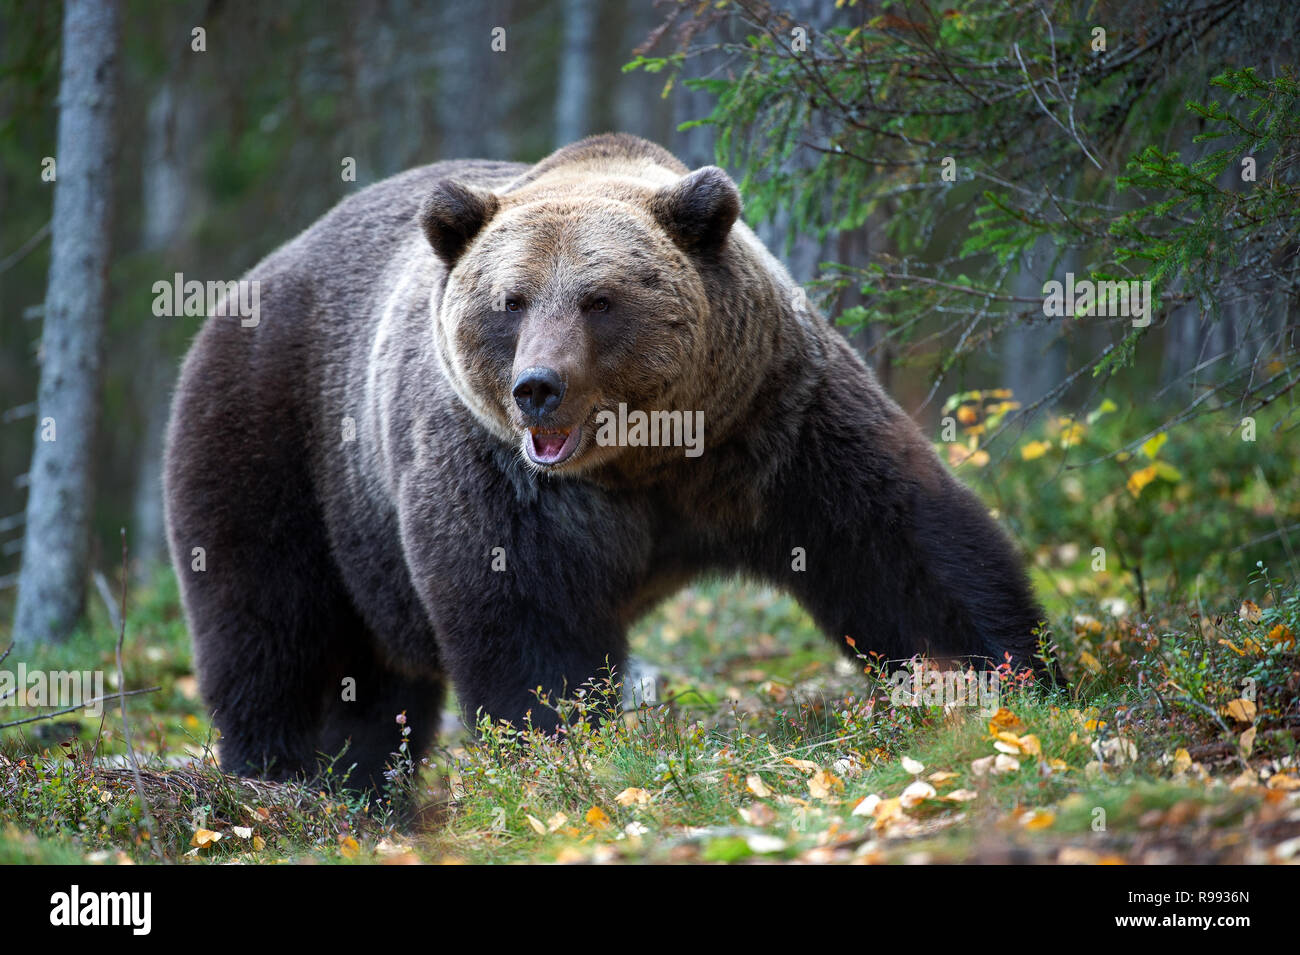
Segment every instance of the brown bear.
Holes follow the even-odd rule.
[[[978,500],[949,474],[924,436],[741,221],[738,189],[719,167],[689,171],[663,148],[627,135],[601,135],[565,147],[534,166],[486,161],[444,162],[409,171],[358,192],[254,268],[244,280],[259,283],[257,320],[210,317],[184,363],[170,422],[165,473],[169,541],[195,646],[200,687],[223,734],[222,762],[234,772],[282,777],[314,771],[319,755],[347,750],[358,779],[375,783],[397,741],[396,715],[405,710],[417,752],[432,742],[447,679],[465,712],[556,728],[535,691],[557,694],[625,661],[627,627],[667,595],[701,575],[741,575],[792,593],[832,640],[899,659],[918,653],[1044,671],[1035,658],[1038,610],[1014,549]]]

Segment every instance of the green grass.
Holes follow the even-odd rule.
[[[1169,604],[1115,618],[1084,602],[1053,612],[1053,639],[1071,688],[1044,695],[1006,686],[996,718],[975,708],[897,705],[868,658],[853,661],[838,654],[790,599],[753,587],[715,583],[685,591],[637,626],[633,651],[662,668],[662,704],[601,722],[600,685],[552,704],[566,713],[572,726],[561,743],[503,724],[444,740],[427,764],[401,783],[420,811],[399,813],[370,805],[343,790],[236,780],[218,771],[207,715],[197,697],[175,586],[168,576],[132,595],[124,656],[126,686],[161,688],[127,701],[149,819],[146,823],[115,707],[101,722],[76,715],[0,732],[0,861],[153,861],[480,862],[595,861],[663,862],[814,861],[1269,861],[1300,835],[1296,789],[1299,666],[1292,637],[1300,631],[1300,591],[1261,574],[1236,596],[1189,606]],[[84,630],[65,645],[28,655],[28,666],[113,669],[114,633],[97,607]],[[1253,684],[1254,713],[1229,708]],[[999,741],[1019,766],[992,767]],[[22,714],[7,706],[0,723]]]

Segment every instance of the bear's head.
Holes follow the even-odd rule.
[[[688,174],[660,169],[653,175],[547,175],[497,193],[449,180],[439,183],[420,209],[420,223],[431,247],[447,268],[446,284],[434,293],[432,305],[438,354],[453,387],[485,427],[517,446],[532,468],[570,474],[584,472],[636,455],[682,454],[682,449],[632,447],[600,437],[602,423],[634,411],[699,414],[709,383],[708,365],[729,357],[710,329],[721,261],[741,207],[737,189],[723,170],[710,166]]]

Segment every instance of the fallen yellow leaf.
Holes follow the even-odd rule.
[[[1000,754],[995,758],[991,772],[995,775],[1004,774],[1018,771],[1021,765],[1018,759],[1006,754]]]
[[[648,805],[650,801],[650,793],[643,789],[631,787],[624,790],[615,797],[616,803],[621,806],[629,806],[633,805],[642,806]]]
[[[1239,736],[1239,749],[1243,757],[1249,757],[1253,749],[1253,745],[1257,732],[1257,728],[1253,725]]]
[[[1229,789],[1236,791],[1252,789],[1260,785],[1259,779],[1256,773],[1252,770],[1246,769],[1229,783]]]
[[[211,846],[222,839],[222,834],[215,831],[202,828],[198,828],[193,834],[190,845],[201,849]]]
[[[873,816],[878,806],[882,800],[879,795],[873,793],[858,801],[851,814],[853,816]]]
[[[814,799],[828,799],[838,790],[842,791],[844,787],[843,781],[834,774],[824,770],[818,770],[808,781],[809,791]]]
[[[906,787],[899,797],[902,808],[911,809],[928,799],[936,797],[936,791],[933,786],[923,781],[917,780]]]
[[[994,735],[1003,731],[1012,732],[1025,729],[1025,725],[1016,715],[1003,706],[997,710],[990,719],[989,732]]]
[[[874,827],[878,829],[883,828],[892,821],[903,817],[901,802],[897,797],[889,799],[883,799],[875,806],[874,815],[875,820]]]
[[[1231,700],[1220,712],[1241,723],[1250,723],[1254,721],[1256,713],[1256,706],[1254,702],[1243,698]]]
[[[767,803],[755,803],[749,806],[737,808],[737,812],[747,824],[760,827],[766,827],[774,824],[778,818],[775,812]]]
[[[1021,823],[1026,829],[1033,830],[1043,829],[1052,826],[1056,818],[1053,812],[1039,809],[1025,813],[1021,818]]]

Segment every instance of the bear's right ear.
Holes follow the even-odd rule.
[[[422,228],[433,250],[450,269],[475,237],[495,214],[499,205],[496,195],[488,191],[462,184],[453,180],[441,180],[423,201],[418,216]]]
[[[717,166],[705,166],[683,177],[679,182],[661,189],[651,197],[650,211],[677,245],[687,251],[708,256],[715,254],[721,249],[741,210],[740,195],[730,177]]]

